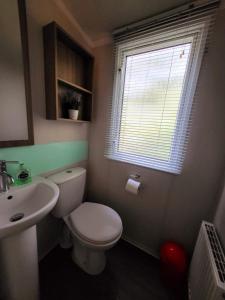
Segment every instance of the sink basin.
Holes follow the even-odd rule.
[[[20,186],[13,187],[6,193],[0,195],[0,238],[2,238],[12,234],[14,234],[36,224],[52,210],[56,203],[59,195],[59,189],[55,184],[44,178],[36,177],[31,183]]]
[[[0,195],[0,260],[1,274],[0,289],[1,293],[0,298],[6,300],[39,300],[39,287],[38,264],[36,224],[50,212],[56,204],[59,194],[59,189],[54,183],[44,178],[35,177],[32,182],[21,186],[12,187],[9,191]]]

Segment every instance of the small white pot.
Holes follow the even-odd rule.
[[[78,120],[79,110],[77,110],[69,109],[69,118],[73,120]]]

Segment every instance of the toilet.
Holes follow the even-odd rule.
[[[105,205],[95,203],[87,202],[82,203],[84,192],[86,177],[86,169],[78,167],[76,168],[72,168],[49,176],[49,179],[59,186],[60,193],[58,201],[52,213],[55,217],[63,219],[72,237],[73,248],[72,253],[72,258],[75,263],[88,274],[96,275],[100,273],[104,270],[106,262],[105,251],[113,247],[120,238],[121,237],[123,228],[121,219],[117,212]]]

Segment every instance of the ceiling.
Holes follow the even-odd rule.
[[[159,13],[173,8],[191,1],[185,0],[62,0],[66,8],[79,24],[84,32],[88,35],[93,42],[103,39],[111,33],[113,29],[145,18]]]

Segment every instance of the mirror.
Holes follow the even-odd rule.
[[[32,118],[31,95],[30,81],[29,64],[29,57],[27,31],[25,0],[11,0],[9,1],[0,1],[0,86],[0,147],[9,147],[27,145],[33,144],[33,125]]]

